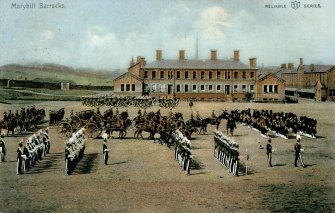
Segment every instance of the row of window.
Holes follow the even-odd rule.
[[[121,84],[121,91],[130,91],[135,92],[136,88],[135,90],[135,84]]]
[[[176,79],[196,79],[200,78],[201,80],[208,79],[214,79],[218,80],[223,79],[227,80],[232,79],[245,79],[249,78],[250,79],[254,79],[255,75],[256,74],[252,71],[249,72],[249,76],[247,76],[247,71],[243,71],[239,77],[239,71],[229,72],[231,71],[221,71],[223,72],[217,71],[216,72],[210,71],[201,71],[199,77],[199,73],[195,71],[191,72],[185,71],[183,71],[183,78],[182,78],[181,74],[182,72],[180,71],[175,71]],[[160,76],[159,74],[159,79],[169,79],[173,79],[174,73],[173,71],[168,71],[167,73],[167,77],[165,71],[159,71]],[[158,79],[157,73],[158,71],[151,71],[151,79]],[[148,79],[149,77],[149,71],[144,71],[144,79]],[[231,76],[231,72],[232,73],[233,76]]]
[[[278,85],[263,85],[263,92],[266,93],[278,93]]]
[[[207,85],[203,84],[199,85],[195,84],[191,85],[185,84],[177,84],[176,87],[176,92],[186,92],[184,93],[191,92],[199,92],[199,91],[203,92],[207,91],[208,92],[215,92],[213,91],[220,92],[228,92],[226,93],[235,92],[254,92],[254,85],[249,85],[249,87],[246,86],[248,85],[244,85],[234,84],[232,89],[231,85],[222,85],[218,84],[214,85]],[[166,92],[166,85],[164,84],[150,84],[152,85],[148,87],[151,88],[151,92]]]

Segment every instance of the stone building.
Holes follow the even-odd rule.
[[[128,74],[123,75],[114,80],[114,92],[117,94],[123,94],[132,93],[132,90],[126,91],[122,90],[123,85],[131,84],[135,84],[135,93],[139,92],[142,82],[143,93],[151,96],[160,97],[175,97],[185,99],[194,98],[198,100],[241,100],[245,99],[246,93],[254,94],[258,68],[257,69],[256,58],[250,58],[248,65],[240,62],[239,51],[234,51],[233,58],[230,60],[217,59],[217,50],[211,50],[209,59],[204,60],[186,59],[184,50],[179,50],[179,59],[163,59],[161,50],[156,50],[156,60],[150,63],[146,63],[145,59],[141,57],[137,58],[136,63],[132,62],[128,70]]]
[[[293,63],[289,63],[286,67],[286,64],[282,64],[280,69],[277,73],[280,77],[284,79],[286,84],[286,90],[294,91],[301,96],[305,96],[314,97],[317,101],[326,100],[335,100],[335,65],[318,65],[314,64],[306,65],[303,64],[303,60],[301,57],[298,67],[296,68]]]
[[[285,82],[284,80],[273,73],[268,73],[260,76],[256,82],[256,84],[255,101],[268,102],[266,101],[275,102],[280,102],[284,100],[285,96]]]

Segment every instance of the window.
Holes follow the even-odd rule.
[[[180,79],[180,71],[177,71],[177,75],[176,79]]]
[[[242,92],[246,92],[246,85],[242,85]]]
[[[201,79],[204,79],[204,72],[201,72]]]
[[[145,71],[144,74],[144,78],[147,79],[148,77],[148,71]]]
[[[196,92],[197,90],[197,85],[193,85],[192,88],[193,92]]]
[[[251,92],[254,91],[254,85],[250,85],[250,90]]]
[[[121,91],[125,91],[125,87],[124,86],[126,85],[122,84],[121,85]]]
[[[221,85],[217,85],[216,88],[217,91],[220,91],[221,89]]]
[[[189,72],[185,71],[185,79],[188,79],[188,73]]]
[[[244,70],[242,73],[242,78],[245,79],[246,79],[246,72]]]
[[[160,92],[165,92],[165,84],[162,84],[160,88]]]
[[[234,72],[234,79],[237,79],[238,77],[238,72]]]
[[[218,70],[217,75],[217,80],[220,80],[220,74],[221,74]]]
[[[268,85],[263,85],[263,91],[264,93],[268,93],[267,86]]]
[[[209,91],[213,91],[213,85],[208,85],[208,87]]]
[[[225,72],[225,79],[230,79],[230,72]]]
[[[238,92],[238,85],[234,85],[234,92]]]
[[[272,93],[273,93],[273,85],[269,85],[269,91],[267,92]]]
[[[204,85],[200,85],[201,89],[200,87],[200,90],[203,91],[205,90],[205,86]]]
[[[189,85],[185,85],[184,91],[187,92],[189,92]]]
[[[193,79],[196,79],[196,75],[197,76],[195,71],[194,73],[193,71]]]
[[[329,96],[335,96],[335,90],[333,89],[331,90],[329,90]]]
[[[278,85],[274,85],[274,93],[278,93]]]
[[[132,91],[135,91],[135,84],[132,84]]]
[[[156,92],[156,84],[152,84],[152,92]]]
[[[177,87],[176,88],[177,92],[180,92],[180,87],[181,89],[180,85],[176,85]]]
[[[250,78],[253,79],[254,77],[254,72],[250,72]]]
[[[164,71],[160,71],[160,79],[164,79]]]
[[[209,79],[212,79],[212,72],[209,72]]]
[[[169,71],[168,74],[168,79],[172,79],[173,77],[172,71]]]
[[[156,71],[152,71],[152,79],[156,79]]]
[[[126,91],[130,91],[130,84],[126,84]]]

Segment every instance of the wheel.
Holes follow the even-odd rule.
[[[102,131],[97,125],[93,123],[90,123],[85,126],[85,127],[88,139],[89,138],[93,138],[95,139],[99,137]]]
[[[72,133],[72,128],[70,124],[66,122],[63,122],[59,124],[57,128],[57,133],[60,134],[65,137],[69,137]]]
[[[72,116],[71,117],[71,122],[70,120],[71,126],[75,129],[79,129],[81,126],[82,121],[81,120],[78,116],[74,115]]]

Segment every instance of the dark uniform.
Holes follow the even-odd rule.
[[[297,168],[297,162],[300,161],[300,162],[303,168],[304,167],[305,167],[301,154],[301,150],[300,139],[298,139],[294,147],[295,153],[295,160],[294,164]]]
[[[108,161],[108,150],[107,143],[107,139],[104,139],[103,146],[103,156],[104,164],[107,165]]]
[[[267,144],[266,148],[268,159],[268,166],[271,167],[272,167],[272,161],[271,163],[272,159],[272,150],[271,139],[269,139]]]
[[[23,173],[22,168],[22,153],[23,155],[22,146],[22,142],[20,142],[18,147],[17,150],[17,174],[21,174]]]

